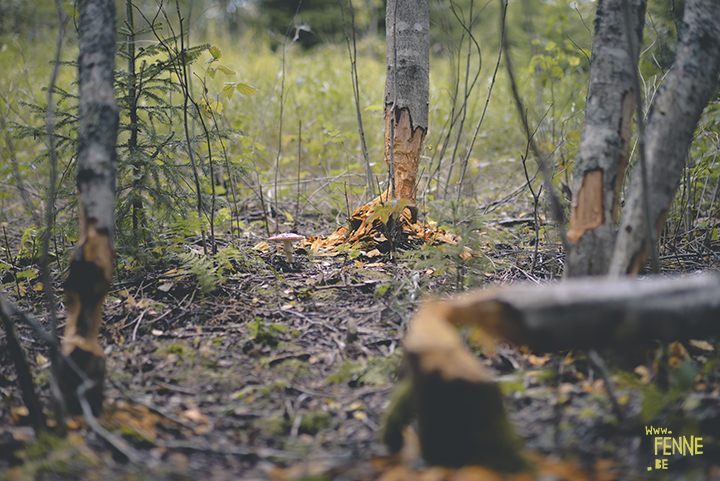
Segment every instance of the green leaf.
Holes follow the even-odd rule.
[[[213,68],[211,67],[209,68],[208,69],[208,73],[210,76],[210,77],[214,79],[216,74],[217,68]]]
[[[557,44],[555,42],[551,41],[549,41],[545,48],[545,50],[549,52],[550,51],[556,48]]]
[[[224,66],[221,65],[216,68],[225,74],[228,75],[236,75],[236,72]]]
[[[62,8],[66,11],[67,15],[71,18],[76,18],[79,16],[79,12],[72,3],[64,3],[63,5],[62,3]]]
[[[26,270],[20,272],[16,274],[16,278],[19,279],[27,278],[29,279],[33,279],[38,276],[34,270]]]
[[[578,57],[570,57],[568,61],[571,66],[578,66],[580,62],[580,58]]]
[[[258,89],[257,89],[246,84],[241,83],[237,83],[235,86],[236,90],[240,93],[248,96],[253,95],[258,92]]]
[[[234,83],[226,83],[222,90],[222,96],[223,94],[226,98],[231,99],[236,87]]]
[[[217,59],[221,58],[222,54],[220,50],[217,46],[213,46],[209,48],[209,52],[212,56],[213,58]]]

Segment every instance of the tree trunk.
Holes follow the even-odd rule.
[[[385,91],[385,159],[391,170],[391,177],[394,181],[394,190],[392,184],[383,195],[383,202],[389,197],[409,199],[414,204],[416,196],[416,188],[418,165],[424,139],[428,129],[429,71],[429,0],[387,0],[386,16],[387,71]]]
[[[62,350],[94,385],[85,395],[95,413],[102,409],[105,362],[103,350],[98,341],[103,303],[112,279],[114,250],[113,246],[116,157],[116,145],[119,116],[114,94],[113,84],[116,32],[115,2],[111,0],[79,0],[78,5],[79,17],[79,141],[76,178],[80,197],[79,210],[80,238],[71,256],[69,273],[64,285],[68,316]],[[70,411],[80,412],[76,389],[83,381],[72,366],[67,363],[62,366],[61,382]]]
[[[586,119],[582,134],[579,156],[573,176],[573,198],[570,226],[567,236],[570,244],[565,272],[565,276],[603,275],[607,273],[614,243],[620,192],[628,159],[632,120],[635,104],[632,69],[637,67],[638,58],[629,58],[627,38],[622,3],[626,0],[600,0],[597,7],[586,109]],[[631,0],[630,5],[632,32],[638,46],[641,42],[647,0]]]
[[[574,280],[542,287],[532,286],[516,286],[468,295],[452,301],[439,304],[435,307],[441,317],[455,325],[477,325],[493,338],[498,338],[542,352],[611,347],[626,347],[645,344],[655,340],[669,341],[705,338],[720,335],[720,276],[715,274],[677,278],[666,278],[658,276],[643,280],[626,277],[621,279],[593,278]]]
[[[645,148],[648,172],[650,220],[657,232],[661,230],[681,177],[688,148],[698,121],[713,92],[717,87],[718,74],[720,70],[720,3],[716,0],[686,0],[680,42],[677,49],[675,63],[655,99],[649,115]],[[638,272],[644,264],[647,256],[646,212],[643,207],[643,194],[641,173],[639,167],[635,172],[632,180],[609,269],[611,276]]]

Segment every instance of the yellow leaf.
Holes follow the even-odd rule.
[[[217,59],[221,58],[222,54],[220,49],[216,46],[212,46],[211,48],[210,46],[209,52],[212,56],[213,58]]]
[[[44,287],[42,282],[37,282],[34,287],[34,290],[39,292],[43,290],[43,286]]]
[[[235,89],[240,93],[248,96],[253,95],[259,91],[255,88],[243,83],[238,83],[236,84],[235,85]]]
[[[691,346],[701,350],[708,351],[714,351],[714,349],[712,345],[706,341],[700,340],[690,340],[689,343]]]
[[[226,83],[222,90],[222,96],[223,94],[226,98],[231,99],[233,94],[235,91],[235,84],[231,83]]]
[[[217,69],[227,75],[236,75],[236,72],[224,66],[221,65],[217,67]]]

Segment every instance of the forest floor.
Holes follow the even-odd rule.
[[[627,419],[617,420],[603,382],[580,351],[548,355],[502,344],[488,357],[473,341],[473,331],[463,333],[472,349],[497,375],[511,419],[537,470],[508,477],[476,466],[455,470],[424,466],[411,432],[400,455],[390,456],[377,437],[391,393],[401,371],[403,333],[417,307],[427,299],[445,297],[470,287],[487,288],[521,281],[543,283],[558,281],[564,260],[558,245],[542,245],[535,266],[525,219],[485,226],[507,241],[486,241],[473,248],[475,261],[461,262],[441,246],[403,249],[389,255],[358,249],[328,251],[320,254],[300,249],[291,264],[278,249],[253,249],[262,237],[252,236],[235,242],[216,266],[177,260],[139,274],[119,260],[116,282],[105,305],[101,340],[107,355],[106,403],[99,423],[130,446],[138,461],[127,463],[78,417],[69,418],[70,434],[64,439],[46,435],[37,438],[28,423],[11,359],[5,348],[5,331],[0,331],[0,480],[36,479],[173,480],[277,479],[399,480],[592,479],[720,479],[720,380],[718,343],[713,340],[670,346],[670,390],[662,391],[648,380],[654,368],[649,350],[617,356],[607,352],[617,397]],[[18,326],[44,405],[49,406],[49,352],[27,326]],[[656,456],[649,426],[671,430],[677,436],[702,436],[703,454]],[[679,252],[664,257],[664,271],[692,272],[700,268],[717,268],[718,246],[712,246],[710,257]],[[28,287],[21,297],[11,283],[4,288],[15,302],[44,320],[41,292]],[[327,221],[304,219],[300,232],[332,233]],[[669,471],[655,471],[656,459],[668,458]],[[683,386],[681,373],[691,368],[690,383]],[[184,246],[186,250],[202,251],[199,241]]]

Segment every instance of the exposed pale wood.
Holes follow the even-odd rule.
[[[644,280],[625,278],[617,279],[585,278],[542,287],[534,286],[517,286],[473,294],[439,305],[448,321],[457,325],[473,324],[481,326],[489,335],[542,352],[570,349],[581,349],[637,345],[656,340],[672,341],[693,338],[700,339],[720,334],[720,276],[712,274],[673,278],[655,277]]]
[[[401,427],[409,421],[408,409],[416,410],[422,456],[428,463],[452,466],[480,464],[502,471],[518,471],[527,467],[520,444],[513,432],[505,412],[500,391],[492,376],[474,355],[467,349],[454,329],[446,320],[447,309],[440,305],[430,305],[423,308],[413,319],[404,343],[406,359],[410,373],[410,385],[403,380],[394,396],[383,433],[383,440],[396,452],[401,446]]]
[[[397,110],[393,119],[391,113],[391,104],[386,104],[385,111],[385,160],[389,163],[391,138],[390,122],[394,121],[394,144],[393,156],[395,172],[394,176],[396,197],[410,200],[415,204],[416,194],[416,186],[419,163],[423,142],[428,128],[414,127],[409,109],[403,108]],[[386,190],[380,198],[387,203],[389,190]]]
[[[637,63],[637,58],[629,59],[622,4],[625,0],[599,0],[597,7],[586,107],[586,118],[582,133],[579,154],[572,181],[573,201],[568,239],[570,243],[565,272],[567,277],[607,274],[615,237],[619,194],[626,168],[631,137],[632,116],[635,96],[632,87],[632,69]],[[640,44],[642,37],[646,0],[630,0],[631,23],[636,26],[631,33]]]
[[[655,97],[649,116],[646,132],[646,154],[650,192],[648,192],[651,222],[657,231],[661,230],[681,177],[689,145],[703,110],[716,89],[718,76],[720,72],[720,3],[716,0],[686,0],[680,40],[677,50],[675,64]],[[646,217],[642,200],[644,196],[640,171],[636,169],[632,180],[609,269],[612,276],[640,271],[647,256],[646,247],[647,238]]]
[[[86,397],[95,413],[102,409],[105,362],[103,350],[97,340],[102,320],[102,306],[112,280],[114,251],[113,246],[116,155],[116,146],[119,117],[113,87],[116,24],[115,3],[110,0],[82,0],[78,2],[79,20],[79,142],[76,179],[80,196],[80,238],[71,256],[69,273],[64,285],[68,315],[62,350],[83,372],[82,376],[77,373],[74,367],[65,362],[61,367],[61,385],[70,410],[76,412],[82,411],[75,391],[85,377],[95,384],[87,393]]]
[[[567,233],[567,237],[570,242],[578,242],[585,232],[596,228],[602,224],[604,220],[603,203],[603,171],[599,169],[593,169],[585,172],[580,191],[575,194],[575,200],[571,212],[571,227]]]

